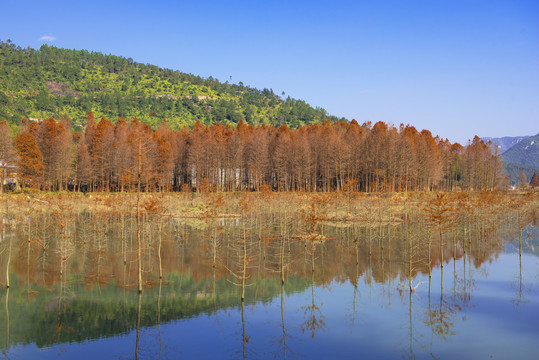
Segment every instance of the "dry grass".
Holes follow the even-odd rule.
[[[141,202],[143,211],[169,217],[202,221],[211,218],[235,218],[247,214],[266,214],[286,212],[288,216],[298,217],[315,214],[321,221],[335,224],[362,223],[366,225],[397,224],[403,221],[404,216],[420,216],[424,208],[436,198],[437,192],[410,192],[408,193],[380,193],[376,194],[348,193],[164,193],[141,193]],[[57,212],[65,214],[79,214],[85,212],[110,213],[135,213],[136,193],[96,193],[88,194],[64,192],[31,192],[15,194],[0,194],[0,213],[15,219],[21,219],[33,215]],[[513,210],[523,207],[538,208],[539,193],[491,193],[478,192],[474,193],[445,193],[454,211],[467,211],[492,213]]]

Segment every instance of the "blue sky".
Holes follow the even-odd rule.
[[[135,60],[194,74],[273,90],[324,108],[331,114],[363,121],[411,124],[420,130],[425,128],[442,137],[464,143],[475,135],[496,137],[503,136],[533,135],[539,132],[539,1],[455,0],[335,1],[136,1],[38,1],[0,0],[0,40],[11,39],[16,45],[38,48],[43,42],[65,48],[85,49],[129,57]]]

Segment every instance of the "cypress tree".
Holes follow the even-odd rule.
[[[539,181],[537,177],[537,173],[535,171],[532,177],[529,185],[533,188],[539,187]]]

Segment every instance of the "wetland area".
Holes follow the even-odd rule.
[[[397,193],[383,194],[331,193],[265,193],[184,193],[142,194],[137,206],[136,194],[25,193],[1,195],[2,233],[0,248],[0,346],[4,359],[65,359],[107,358],[120,359],[231,358],[274,359],[356,358],[479,359],[534,359],[539,331],[539,244],[537,193],[508,194],[493,192],[461,193]]]

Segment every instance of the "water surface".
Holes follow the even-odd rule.
[[[140,296],[137,291],[136,233],[132,218],[99,218],[86,214],[59,228],[59,218],[35,218],[9,232],[2,243],[1,265],[5,274],[8,240],[12,251],[10,267],[11,289],[0,289],[0,342],[4,357],[12,359],[177,358],[213,359],[217,358],[292,359],[356,358],[535,359],[539,331],[539,285],[538,228],[531,223],[526,226],[513,226],[509,223],[455,228],[444,232],[444,244],[425,227],[407,224],[361,227],[351,224],[326,224],[316,229],[320,237],[308,237],[291,222],[285,226],[276,219],[214,220],[203,225],[171,220],[147,219],[142,228],[144,290]],[[431,242],[430,267],[428,261],[428,238]],[[246,299],[241,301],[242,289]]]

